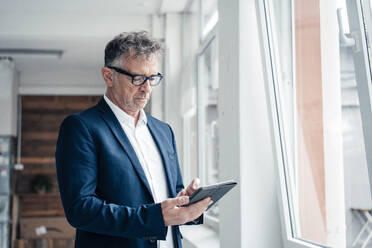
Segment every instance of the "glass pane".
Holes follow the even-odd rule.
[[[371,118],[371,114],[370,108],[366,110],[366,102],[370,101],[367,88],[368,80],[362,80],[362,72],[367,78],[371,77],[369,68],[365,71],[361,62],[364,58],[368,58],[368,54],[364,54],[357,51],[354,47],[341,42],[341,68],[342,90],[342,109],[344,121],[344,153],[345,175],[345,186],[346,208],[350,210],[346,212],[347,236],[347,246],[355,246],[354,242],[362,227],[365,223],[364,214],[363,215],[358,211],[350,211],[351,208],[360,209],[372,209],[371,192],[368,177],[368,167],[366,150],[370,150],[365,142],[372,139],[365,139],[366,135],[363,131],[363,125],[366,125],[366,118]],[[349,1],[347,5],[345,0],[341,0],[344,11],[349,7],[351,8],[344,12],[343,16],[347,26],[351,23],[350,29],[355,31],[355,26],[357,15],[352,11],[361,3],[363,15],[362,16],[364,21],[362,31],[370,38],[362,41],[366,42],[370,60],[371,58],[371,48],[368,42],[372,36],[370,32],[372,27],[371,18],[371,0]],[[352,15],[355,19],[347,19]],[[365,61],[367,64],[372,62]],[[364,235],[360,238],[364,239]]]
[[[363,19],[365,27],[367,31],[366,33],[367,39],[367,43],[371,40],[372,36],[372,35],[370,32],[372,29],[372,0],[359,0],[362,6],[363,15]],[[372,55],[372,49],[370,45],[371,44],[367,44],[367,47],[369,55],[370,61],[369,60],[371,67],[372,65],[372,59],[371,61]],[[345,0],[343,0],[344,3]]]
[[[202,17],[201,15],[202,38],[204,38],[213,28],[216,24],[218,20],[217,0],[200,0],[201,1]]]
[[[295,214],[294,233],[295,237],[326,245],[327,238],[326,235],[327,224],[326,207],[326,190],[325,163],[324,128],[327,124],[323,118],[324,103],[322,96],[322,85],[320,25],[320,9],[318,1],[294,1],[295,34],[295,48],[296,70],[294,96],[295,100],[294,109],[295,136],[294,161],[296,173],[295,178],[296,184],[293,190],[294,208]]]
[[[191,174],[190,180],[192,180],[194,178],[198,177],[197,157],[197,121],[196,114],[195,114],[191,117],[190,122],[190,127],[191,131],[190,136],[191,143],[190,144],[190,160],[191,158],[190,167],[190,176]]]
[[[219,178],[218,171],[218,111],[217,101],[218,85],[218,63],[216,39],[213,39],[207,46],[199,57],[199,68],[198,73],[199,77],[198,88],[198,105],[199,131],[200,163],[199,163],[203,185],[207,185],[217,183]],[[210,215],[218,216],[218,205],[212,208],[209,212]]]
[[[191,180],[199,176],[198,169],[198,155],[197,144],[198,140],[197,135],[197,121],[196,112],[194,108],[189,111],[184,116],[184,159],[183,163],[184,167],[183,180],[184,178],[184,184],[188,185]]]
[[[369,66],[367,70],[366,76],[366,80],[362,80],[358,79],[358,83],[359,101],[362,115],[361,117],[363,125],[364,136],[365,146],[365,150],[370,151],[372,150],[372,129],[370,128],[372,125],[372,84],[371,80],[372,66],[372,50],[371,46],[372,36],[372,0],[361,0],[363,22],[363,26],[362,31],[365,31],[366,40],[365,38],[366,45],[368,52],[365,57],[368,61]],[[370,192],[372,196],[372,154],[368,152],[367,155],[367,160],[369,176],[369,182]],[[369,209],[372,209],[372,197],[370,197]],[[360,73],[357,74],[360,76]]]
[[[340,71],[334,70],[340,80],[326,81],[329,71],[324,70],[323,66],[325,56],[330,56],[327,50],[321,48],[328,41],[323,38],[320,32],[329,27],[321,26],[321,13],[327,13],[328,10],[321,12],[320,1],[294,0],[285,1],[271,1],[272,13],[267,12],[271,19],[271,30],[270,47],[276,75],[275,82],[276,99],[281,129],[281,150],[283,154],[285,171],[291,230],[289,230],[295,238],[326,246],[332,246],[336,235],[346,236],[347,247],[351,245],[356,235],[360,230],[361,224],[358,216],[350,210],[354,207],[369,206],[370,197],[367,168],[358,92],[356,86],[352,47],[340,43],[339,51],[332,55],[334,60],[338,60],[335,66]],[[346,233],[342,232],[343,228],[343,222],[340,226],[340,230],[335,229],[337,218],[344,219],[346,213]],[[345,0],[340,0],[336,4],[345,5]],[[345,197],[342,201],[334,195]],[[346,209],[340,213],[339,209]],[[345,12],[344,17],[348,18]],[[334,187],[336,183],[339,187]]]

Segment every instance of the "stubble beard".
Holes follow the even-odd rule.
[[[135,113],[138,111],[138,112],[145,108],[149,100],[148,98],[143,104],[142,101],[136,101],[136,99],[132,99],[134,100],[130,102],[128,102],[123,99],[123,101],[121,103],[121,108],[128,111]]]

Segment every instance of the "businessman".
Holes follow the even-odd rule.
[[[183,224],[202,224],[202,214],[211,202],[210,197],[187,207],[181,207],[189,201],[188,197],[199,187],[199,179],[194,179],[186,189],[184,189],[178,161],[174,135],[169,125],[145,114],[143,109],[150,98],[152,88],[160,83],[163,76],[158,70],[158,60],[161,55],[161,45],[143,32],[122,33],[109,42],[105,49],[105,65],[100,72],[106,84],[106,93],[97,105],[80,113],[69,116],[62,123],[57,144],[56,155],[57,174],[60,192],[67,220],[76,230],[75,247],[88,248],[133,248],[157,247],[182,248],[179,226]]]

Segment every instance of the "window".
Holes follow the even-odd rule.
[[[354,64],[355,77],[354,88],[355,95],[359,103],[359,110],[356,110],[360,116],[359,125],[358,129],[363,131],[359,131],[360,143],[364,148],[365,155],[367,161],[369,177],[369,195],[366,195],[366,199],[369,199],[368,206],[371,207],[372,181],[372,151],[372,131],[370,127],[372,126],[372,90],[371,73],[372,69],[371,52],[372,26],[372,2],[369,0],[360,0],[356,1],[347,1],[347,7],[350,26],[350,32],[349,37],[351,37],[352,43],[348,48],[353,52],[349,52],[352,56],[352,60],[349,59],[350,63]],[[341,2],[345,4],[345,0]]]
[[[282,186],[281,195],[281,203],[284,227],[287,234],[286,246],[290,247],[294,244],[300,247],[317,247],[321,246],[340,247],[350,246],[353,241],[356,221],[351,221],[354,217],[350,210],[352,206],[369,206],[371,195],[368,174],[368,145],[372,137],[366,127],[371,126],[370,69],[362,71],[366,64],[363,60],[368,57],[365,41],[356,40],[354,44],[340,43],[335,13],[340,6],[346,6],[345,1],[314,1],[289,0],[285,1],[267,1],[264,5],[268,35],[269,58],[271,67],[272,84],[269,88],[273,105],[274,132],[276,136],[276,149],[278,160],[278,167]],[[350,1],[348,8],[352,35],[359,31],[359,37],[364,37],[363,24],[355,24],[355,31],[351,28],[361,17],[361,6],[369,1]],[[364,16],[371,18],[370,8],[364,8]],[[351,38],[347,35],[345,41]]]
[[[217,12],[217,0],[194,0],[189,2],[189,6],[182,14],[183,34],[183,51],[182,82],[180,85],[181,99],[181,106],[183,133],[183,157],[182,168],[184,183],[186,184],[193,178],[198,176],[201,180],[201,185],[207,185],[218,181],[218,128],[217,105],[218,81],[218,68],[216,37],[216,25],[218,17]],[[204,215],[204,225],[196,226],[184,226],[180,227],[184,236],[183,243],[185,247],[200,247],[204,246],[215,247],[219,247],[219,239],[218,204]],[[195,33],[199,35],[190,35]]]
[[[197,123],[196,108],[192,106],[183,116],[183,131],[184,143],[183,145],[184,149],[183,154],[184,158],[183,165],[184,163],[183,172],[183,176],[184,180],[188,183],[194,178],[198,177],[198,166],[197,135]]]
[[[203,185],[208,185],[216,183],[219,181],[218,167],[218,116],[217,110],[218,110],[217,100],[218,90],[218,73],[217,40],[213,35],[202,48],[197,60],[198,64],[198,78],[197,91],[198,113],[198,136],[199,158],[199,173]],[[218,217],[218,202],[215,207],[211,208],[208,212],[209,216]]]
[[[218,49],[216,29],[218,18],[216,0],[196,0],[191,3],[190,8],[184,18],[184,23],[186,30],[195,31],[195,26],[193,21],[197,15],[198,27],[201,31],[201,37],[195,47],[189,41],[189,31],[185,32],[184,40],[186,37],[185,48],[186,54],[185,59],[184,76],[185,80],[181,87],[184,94],[182,101],[183,147],[183,176],[185,183],[195,177],[200,177],[202,185],[209,185],[219,182],[219,176],[218,161],[219,157],[218,134]],[[206,215],[205,224],[218,231],[218,202],[214,207],[209,210]]]
[[[210,31],[214,28],[218,21],[218,19],[217,0],[200,0],[201,10],[201,29],[202,33],[201,35],[202,39],[206,38],[206,37]]]

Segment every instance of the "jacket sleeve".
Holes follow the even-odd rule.
[[[165,227],[160,204],[146,204],[136,208],[109,203],[97,196],[96,192],[98,173],[98,157],[97,148],[93,138],[86,125],[78,115],[73,115],[66,118],[61,126],[55,154],[59,187],[61,197],[67,220],[74,227],[85,231],[108,235],[117,236],[128,238],[137,238],[165,240],[167,232],[167,228]]]
[[[172,139],[173,149],[176,156],[177,175],[176,191],[177,193],[178,194],[184,187],[181,173],[179,163],[177,152],[176,143],[175,139],[174,134],[170,126],[169,127],[172,137]],[[203,213],[202,215],[193,221],[191,221],[184,224],[186,225],[194,225],[203,224]]]

